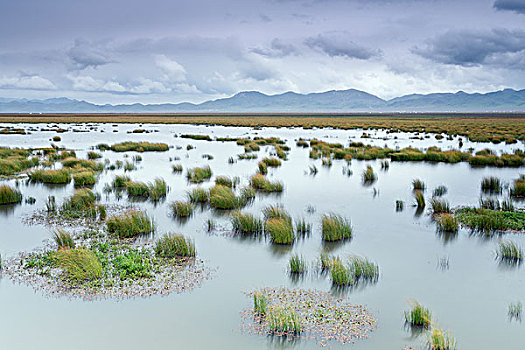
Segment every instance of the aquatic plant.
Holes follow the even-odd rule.
[[[268,206],[263,209],[263,213],[265,220],[273,219],[275,218],[279,219],[283,219],[290,222],[292,221],[291,217],[288,212],[284,209],[276,205],[271,205],[269,206]]]
[[[290,273],[295,274],[301,274],[305,272],[306,272],[306,263],[304,259],[299,255],[295,254],[290,257],[289,263],[289,267]]]
[[[519,302],[514,303],[510,303],[508,307],[508,315],[511,319],[513,318],[519,320],[521,320],[521,317],[523,308],[522,303],[518,301]]]
[[[467,207],[456,210],[456,215],[462,224],[469,227],[474,230],[483,231],[506,230],[525,230],[525,213],[518,211],[511,212],[503,211],[499,211],[480,208],[469,208]]]
[[[459,222],[455,215],[451,214],[442,214],[444,215],[439,215],[437,218],[437,222],[438,230],[442,232],[457,232],[459,228]]]
[[[481,188],[483,192],[494,193],[500,193],[502,189],[502,184],[500,179],[496,177],[492,176],[490,177],[484,177],[481,182]]]
[[[449,204],[446,200],[437,198],[432,198],[430,202],[432,209],[434,215],[446,213],[450,213],[450,208]]]
[[[87,156],[89,160],[93,160],[97,159],[102,158],[102,155],[99,153],[91,151],[90,150],[87,154]]]
[[[404,312],[405,320],[407,323],[413,326],[429,328],[431,324],[432,318],[431,311],[420,304],[420,303],[415,300],[411,302],[411,309]]]
[[[206,166],[201,168],[197,167],[188,169],[187,172],[186,177],[190,182],[195,183],[200,183],[207,179],[211,178],[212,174],[211,168],[208,166]]]
[[[69,232],[66,231],[60,228],[58,228],[54,230],[53,234],[53,238],[55,242],[57,245],[58,249],[72,249],[76,246],[74,241]]]
[[[173,164],[172,167],[172,171],[175,173],[180,173],[183,171],[183,167],[182,164]]]
[[[379,266],[375,263],[363,257],[354,256],[349,259],[349,265],[348,269],[354,281],[363,280],[374,281],[378,279],[379,275]]]
[[[153,182],[148,184],[148,190],[150,199],[154,201],[158,201],[163,198],[167,195],[167,190],[168,190],[166,182],[162,179],[160,178],[156,178]]]
[[[107,229],[109,233],[113,234],[119,238],[133,238],[137,236],[153,233],[155,229],[153,221],[145,212],[133,210],[131,210],[121,214],[113,216],[107,220]]]
[[[250,184],[254,189],[259,190],[265,192],[282,192],[283,190],[283,186],[282,182],[277,181],[273,181],[273,182],[267,179],[264,175],[260,174],[256,174],[251,176],[250,180]]]
[[[258,165],[258,171],[257,169],[258,174],[262,175],[266,175],[268,172],[268,166],[263,162],[259,162]]]
[[[263,232],[263,222],[252,214],[248,213],[242,213],[238,211],[231,214],[231,221],[234,231],[238,233],[245,234],[257,234]]]
[[[240,182],[240,178],[238,177],[231,178],[227,176],[217,176],[215,179],[216,186],[217,185],[221,185],[226,186],[231,188],[235,188],[238,184]]]
[[[81,172],[75,173],[73,174],[74,186],[76,187],[93,186],[96,182],[97,180],[94,173],[91,171],[83,171],[85,172]]]
[[[75,191],[75,192],[69,199],[65,200],[62,206],[61,210],[70,214],[90,214],[94,209],[95,202],[96,200],[96,196],[91,190],[86,188],[82,188]]]
[[[145,198],[149,197],[149,185],[143,182],[138,182],[128,181],[125,186],[128,194],[128,196],[137,197],[145,197]]]
[[[281,218],[272,218],[267,220],[265,224],[265,232],[270,236],[272,243],[277,244],[291,244],[295,241],[295,236],[293,228],[291,221]]]
[[[418,209],[423,209],[425,206],[426,205],[424,195],[422,191],[417,190],[417,191],[414,192],[414,197],[416,201],[416,205]]]
[[[432,196],[435,197],[440,197],[446,194],[448,190],[446,186],[442,185],[436,187],[433,192]]]
[[[196,253],[195,248],[194,242],[190,239],[185,237],[181,234],[174,234],[170,233],[165,235],[156,241],[154,249],[156,255],[163,258],[188,257],[194,257]]]
[[[263,163],[270,167],[277,167],[281,166],[282,163],[280,162],[282,161],[277,158],[270,158],[266,157],[262,159],[262,161]]]
[[[269,305],[269,301],[267,296],[264,293],[260,292],[255,292],[253,295],[254,309],[254,313],[259,316],[265,316],[268,310]]]
[[[195,203],[205,203],[207,202],[209,198],[209,191],[201,187],[197,187],[187,191],[187,196],[190,202]]]
[[[79,248],[73,249],[64,249],[57,251],[54,257],[57,266],[64,270],[68,278],[79,281],[90,280],[95,280],[102,277],[103,269],[102,265],[93,251],[83,247]]]
[[[298,317],[293,309],[280,306],[271,306],[268,310],[266,315],[270,331],[274,333],[297,334],[301,333],[301,325]]]
[[[307,234],[311,233],[312,229],[312,224],[307,222],[304,218],[300,218],[302,219],[297,220],[295,224],[296,228],[296,232],[299,234]]]
[[[234,209],[244,205],[241,197],[237,197],[230,187],[228,187],[221,185],[216,185],[210,189],[209,194],[209,199],[210,203],[214,208],[219,209]]]
[[[178,217],[188,217],[192,215],[194,210],[194,206],[191,202],[181,201],[175,201],[170,204],[170,206],[173,214]]]
[[[449,332],[445,332],[438,328],[433,328],[428,335],[427,340],[428,346],[430,350],[452,350],[456,349],[456,342],[453,336]]]
[[[37,169],[28,173],[30,180],[36,182],[48,183],[57,184],[68,184],[71,180],[71,174],[68,169],[52,170]]]
[[[127,183],[131,181],[130,177],[129,177],[125,175],[116,175],[112,182],[112,187],[115,188],[120,188],[125,187]]]
[[[323,240],[328,241],[337,241],[352,238],[352,228],[349,221],[338,215],[332,214],[322,216],[322,236]]]
[[[367,168],[363,171],[362,178],[364,183],[373,183],[377,178],[377,177],[372,168],[370,165],[367,165]]]
[[[349,270],[340,259],[333,259],[330,263],[330,267],[329,267],[332,280],[332,283],[337,286],[346,286],[354,283],[351,275]]]
[[[168,151],[169,147],[167,144],[163,143],[138,142],[133,142],[127,141],[129,142],[124,142],[112,145],[110,149],[115,152],[126,152],[130,151],[141,152],[159,152]]]
[[[520,261],[523,259],[523,249],[514,242],[510,240],[503,240],[499,242],[498,247],[496,253],[499,258],[503,260]]]
[[[186,138],[196,140],[212,141],[212,138],[208,135],[187,134],[186,134],[183,134],[179,136],[182,138]]]
[[[395,204],[396,208],[396,211],[402,211],[404,207],[404,202],[401,200],[396,200]]]
[[[412,182],[414,192],[415,191],[424,191],[425,189],[425,184],[422,180],[418,179],[414,179]]]
[[[510,190],[510,195],[514,197],[525,197],[525,175],[521,175],[518,179],[514,180],[513,186]]]
[[[8,185],[1,185],[0,188],[0,205],[6,204],[10,204],[19,203],[22,201],[22,197],[23,197],[20,191]]]

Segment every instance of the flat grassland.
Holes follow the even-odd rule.
[[[439,133],[450,135],[461,135],[475,142],[514,143],[518,140],[525,140],[525,113],[503,113],[465,114],[461,113],[415,114],[266,114],[253,113],[233,114],[202,113],[188,114],[133,114],[119,113],[97,114],[75,114],[0,114],[0,123],[141,123],[164,124],[189,124],[264,127],[288,127],[319,128],[330,127],[344,129],[385,129],[393,131]]]

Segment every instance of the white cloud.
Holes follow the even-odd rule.
[[[44,78],[37,75],[28,75],[30,76],[8,77],[0,77],[0,88],[7,89],[18,89],[41,90],[53,90],[57,87],[49,80]]]
[[[156,55],[155,60],[156,65],[164,74],[164,79],[178,82],[186,80],[186,71],[184,67],[176,61],[171,59],[164,55]]]
[[[68,75],[68,78],[72,81],[73,85],[73,89],[77,90],[86,91],[97,91],[120,92],[125,92],[126,90],[120,83],[113,81],[106,81],[95,79],[90,76],[76,76]]]

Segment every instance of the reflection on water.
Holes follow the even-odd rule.
[[[362,130],[304,130],[300,128],[236,128],[216,126],[204,127],[189,125],[141,125],[143,129],[160,131],[155,133],[131,134],[139,125],[93,125],[94,133],[62,133],[62,146],[76,150],[77,156],[85,158],[91,146],[101,143],[111,144],[124,141],[166,142],[172,147],[167,152],[142,153],[136,170],[125,173],[135,181],[149,182],[161,176],[171,188],[165,201],[131,200],[121,191],[103,195],[101,201],[106,204],[129,204],[148,211],[157,225],[156,235],[140,238],[150,242],[168,232],[180,232],[194,239],[198,256],[217,271],[213,278],[191,293],[133,300],[84,302],[62,298],[47,298],[23,285],[14,284],[4,276],[0,278],[0,301],[4,317],[0,317],[0,349],[69,349],[73,343],[80,349],[170,349],[174,347],[188,349],[319,349],[315,341],[248,335],[239,331],[239,313],[253,302],[242,293],[256,288],[284,286],[329,291],[335,295],[350,298],[352,303],[366,305],[378,319],[378,328],[368,339],[343,347],[356,350],[399,349],[408,345],[419,347],[426,335],[421,330],[403,327],[406,298],[415,298],[430,309],[441,327],[452,330],[462,349],[491,350],[501,347],[501,338],[509,349],[522,348],[523,328],[511,326],[506,315],[509,302],[524,299],[525,282],[521,265],[493,260],[498,236],[462,229],[455,233],[436,232],[436,224],[428,216],[428,210],[413,208],[412,179],[421,178],[430,190],[444,184],[449,191],[443,196],[452,206],[478,205],[481,178],[495,175],[508,185],[523,170],[499,168],[473,168],[466,164],[389,162],[388,170],[381,171],[381,161],[334,160],[331,168],[323,167],[320,160],[309,159],[309,149],[297,148],[294,141],[300,137],[347,144],[353,141],[395,149],[409,146],[423,149],[437,145],[443,149],[456,148],[459,140],[411,139],[413,133],[388,133],[380,130],[368,132],[372,139],[361,140]],[[168,205],[175,200],[186,200],[189,186],[185,176],[186,169],[210,164],[214,175],[240,176],[241,187],[247,184],[259,161],[274,149],[263,145],[257,159],[228,164],[228,159],[245,151],[233,142],[206,142],[173,137],[184,133],[213,135],[218,137],[275,136],[285,140],[291,151],[281,167],[269,169],[269,178],[284,182],[284,193],[260,193],[243,210],[262,218],[262,209],[270,205],[281,204],[297,222],[301,217],[312,224],[312,233],[297,236],[294,246],[273,245],[264,235],[238,235],[231,232],[230,211],[212,209],[206,205],[197,205],[192,217],[175,219]],[[2,258],[13,257],[17,252],[36,249],[50,236],[49,227],[24,225],[23,219],[38,210],[44,209],[48,196],[55,196],[57,207],[74,192],[73,185],[43,185],[20,180],[19,187],[25,197],[34,196],[37,203],[0,206],[0,251]],[[378,262],[380,273],[377,283],[361,282],[346,288],[333,288],[330,273],[318,271],[321,251],[345,258],[355,254]],[[353,230],[352,239],[341,242],[324,242],[321,237],[321,217],[330,212],[351,219]],[[49,147],[50,133],[36,130],[30,135],[12,135],[0,138],[0,143],[23,147]],[[291,254],[300,254],[309,265],[308,274],[291,276],[287,271]],[[464,139],[464,148],[492,148],[496,153],[525,148],[523,143],[511,145],[474,144]],[[93,190],[104,194],[104,185],[111,185],[114,175],[124,175],[123,169],[102,172]],[[123,154],[105,151],[101,160],[110,162],[130,160],[136,153]],[[372,166],[377,178],[371,185],[363,184],[361,175],[368,165]],[[525,247],[525,235],[507,234],[509,238]],[[183,165],[183,173],[172,173],[174,163]],[[57,323],[61,328],[61,341],[49,336],[56,333]],[[213,178],[199,186],[208,189],[215,183]],[[202,158],[203,153],[214,155],[212,161]],[[318,170],[314,177],[310,173],[310,167],[315,165]],[[405,210],[395,205],[397,200],[404,202]],[[138,324],[142,325],[140,332],[130,332]],[[490,337],[479,337],[480,332],[490,332]],[[210,231],[207,226],[209,219],[215,224]],[[334,349],[343,348],[337,344],[328,344]],[[504,199],[507,188],[497,199]],[[425,199],[429,202],[431,195],[426,192]],[[519,208],[525,202],[515,201]]]

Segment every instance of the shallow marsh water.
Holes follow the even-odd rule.
[[[274,338],[245,334],[240,331],[241,311],[253,303],[244,293],[256,288],[284,286],[331,291],[330,278],[318,276],[312,266],[304,279],[297,281],[290,278],[286,270],[290,254],[299,253],[311,264],[316,264],[323,249],[343,257],[352,254],[365,256],[379,264],[381,274],[377,283],[345,292],[352,303],[366,305],[378,320],[378,326],[368,339],[341,346],[332,342],[332,348],[373,349],[399,349],[408,344],[422,349],[426,340],[424,335],[417,337],[404,327],[403,311],[408,308],[407,300],[413,297],[432,310],[433,317],[441,327],[452,331],[460,349],[520,349],[525,341],[525,323],[509,321],[506,311],[510,302],[525,301],[525,270],[523,266],[511,267],[497,263],[494,252],[499,237],[486,238],[461,228],[457,235],[440,235],[427,212],[417,216],[412,205],[411,181],[415,178],[423,179],[427,185],[426,198],[430,198],[432,189],[441,184],[448,187],[446,198],[452,206],[477,205],[480,195],[480,181],[485,176],[498,176],[507,184],[524,172],[524,168],[472,168],[466,163],[455,164],[412,162],[391,162],[388,172],[380,170],[380,161],[352,161],[350,167],[354,174],[348,177],[341,172],[347,162],[336,160],[331,168],[321,167],[321,161],[308,159],[308,150],[294,146],[297,138],[316,138],[330,142],[358,141],[379,146],[457,148],[458,140],[410,139],[413,134],[388,134],[382,131],[367,131],[373,139],[361,139],[362,130],[315,130],[265,128],[261,129],[183,125],[141,125],[143,129],[160,131],[146,134],[131,134],[139,125],[94,125],[95,130],[88,133],[68,132],[59,134],[63,141],[55,143],[77,151],[78,158],[84,158],[90,147],[100,143],[112,144],[124,141],[164,142],[183,149],[171,148],[168,152],[144,153],[136,171],[127,172],[133,180],[152,181],[156,177],[163,177],[171,188],[166,200],[156,205],[149,202],[133,203],[138,207],[146,209],[158,225],[157,236],[170,231],[183,233],[195,239],[198,257],[216,271],[211,279],[191,292],[160,297],[114,300],[85,301],[63,297],[48,297],[26,285],[13,284],[7,276],[0,277],[0,349],[7,349],[203,349],[216,348],[239,349],[315,349],[320,347],[315,341],[284,342]],[[245,151],[233,142],[209,142],[173,137],[181,134],[206,134],[219,137],[274,136],[286,139],[291,150],[282,167],[270,170],[267,177],[284,181],[285,191],[279,195],[260,195],[245,210],[261,216],[261,210],[268,205],[279,203],[295,218],[303,217],[313,224],[313,234],[289,247],[276,247],[263,240],[241,239],[232,235],[227,214],[208,209],[198,210],[187,222],[181,222],[170,217],[168,203],[177,199],[184,199],[188,184],[184,175],[171,173],[171,164],[181,163],[184,169],[209,164],[215,175],[240,176],[243,185],[255,171],[258,160],[241,160],[229,165],[227,159]],[[37,198],[35,205],[0,206],[0,252],[4,258],[42,246],[42,240],[50,238],[50,227],[23,225],[22,218],[45,206],[47,195],[55,195],[59,203],[74,192],[72,184],[65,186],[30,185],[19,179],[21,193]],[[321,215],[333,212],[351,218],[354,235],[352,240],[336,245],[323,245],[320,230]],[[30,135],[0,135],[0,146],[37,147],[49,146],[55,132],[35,131]],[[525,149],[524,144],[504,145],[472,143],[464,140],[464,148],[503,150]],[[378,181],[370,186],[362,186],[361,173],[369,163],[378,175]],[[102,193],[103,186],[124,170],[102,172],[94,189]],[[111,161],[131,159],[133,152],[121,153],[106,151],[103,156]],[[212,233],[205,232],[205,221],[212,217],[220,227]],[[506,235],[525,247],[525,236],[513,234]],[[310,164],[316,164],[320,172],[314,177],[306,173]],[[399,199],[406,201],[404,211],[396,212],[394,202]],[[274,149],[265,145],[258,154],[259,161]],[[115,196],[102,194],[102,203],[115,203]],[[449,269],[440,267],[439,259],[448,257]],[[62,128],[88,129],[88,126],[74,126],[63,124]],[[21,124],[25,129],[48,126]],[[316,210],[312,215],[305,210],[312,204]],[[203,159],[202,154],[213,154],[214,160]],[[180,157],[179,161],[169,162],[169,157]],[[195,149],[186,151],[187,144],[195,145]],[[211,187],[213,179],[202,186]]]

